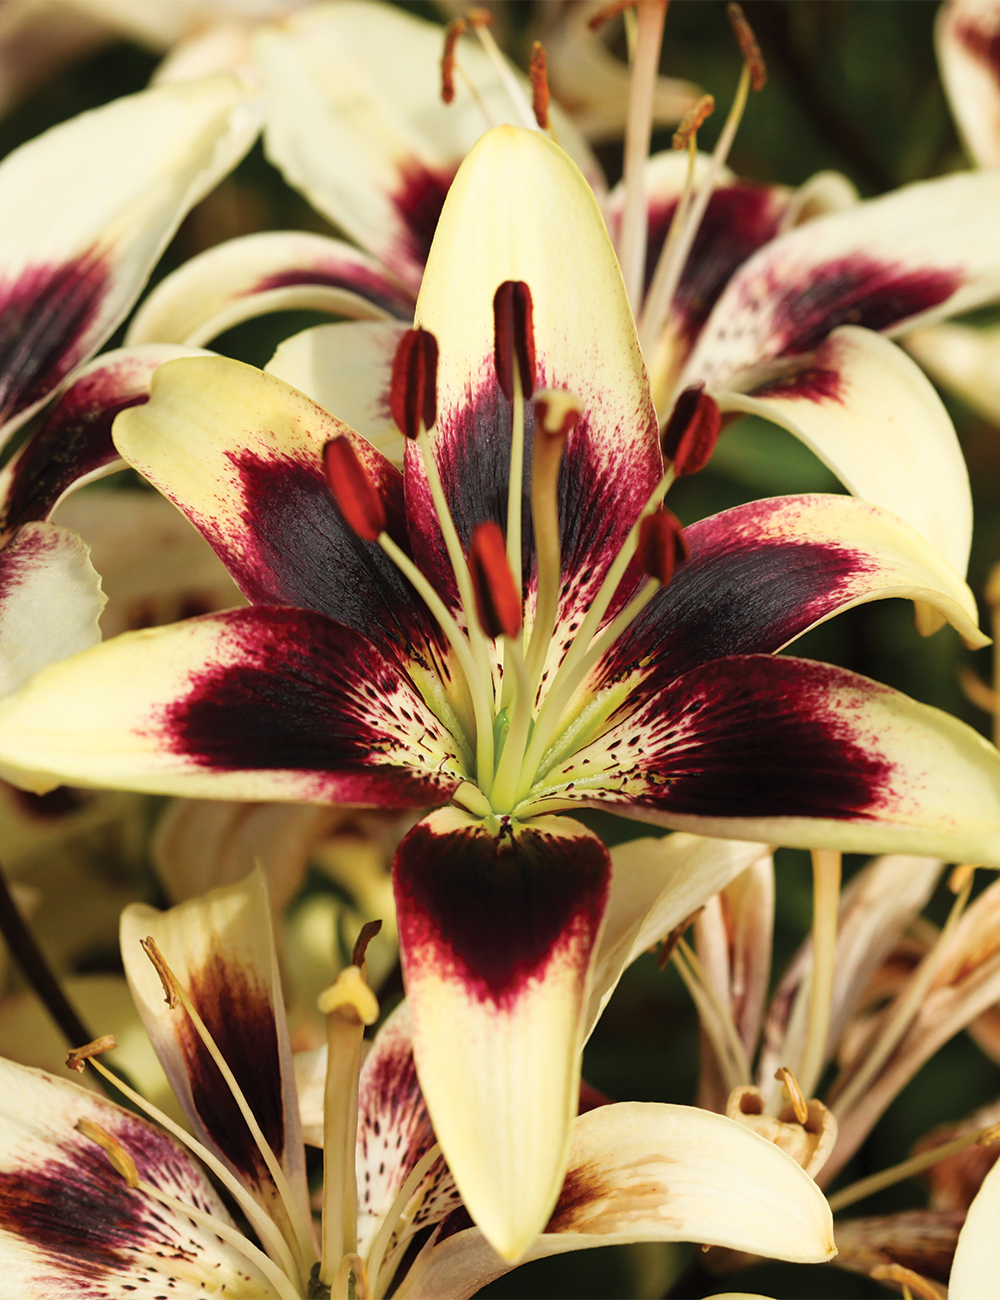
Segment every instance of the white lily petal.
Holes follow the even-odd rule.
[[[941,76],[957,127],[968,152],[975,163],[983,167],[1000,166],[1000,69],[997,64],[996,49],[1000,31],[1000,11],[992,0],[949,0],[938,8],[935,26],[935,42]]]
[[[951,322],[947,322],[914,331],[903,338],[906,348],[939,386],[957,395],[991,423],[1000,425],[1000,326],[978,327]]]
[[[968,1212],[965,1223],[959,1236],[949,1281],[948,1300],[996,1300],[1000,1295],[1000,1236],[995,1229],[1000,1216],[1000,1164],[995,1164],[985,1179]]]

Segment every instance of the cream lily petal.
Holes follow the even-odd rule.
[[[713,393],[723,411],[751,411],[788,429],[822,459],[855,496],[892,510],[937,548],[961,576],[966,572],[972,533],[972,504],[967,469],[952,422],[932,385],[901,348],[870,330],[845,325],[835,331],[814,353],[789,372],[719,386]]]
[[[1000,1211],[1000,1164],[996,1164],[986,1177],[978,1194],[970,1207],[963,1227],[959,1235],[950,1277],[948,1290],[949,1300],[996,1300],[1000,1295],[1000,1237],[995,1230]]]
[[[161,282],[144,301],[130,324],[126,341],[131,346],[151,342],[176,342],[191,346],[204,344],[243,321],[278,310],[313,309],[336,315],[382,320],[396,317],[409,318],[414,300],[370,257],[340,240],[313,233],[296,231],[267,231],[232,239],[208,249],[189,260]]]
[[[404,439],[391,415],[389,399],[393,358],[406,326],[384,322],[344,322],[317,326],[294,335],[281,344],[264,370],[301,391],[368,440],[394,464],[403,464]]]
[[[140,92],[65,122],[10,154],[0,166],[0,247],[4,250],[0,266],[9,341],[2,360],[4,380],[0,400],[0,416],[7,434],[24,422],[69,372],[96,350],[125,315],[184,215],[247,151],[258,129],[259,111],[236,78],[222,74],[205,80]],[[59,177],[59,202],[53,202],[51,177]]]
[[[983,167],[1000,166],[1000,73],[996,52],[1000,29],[1000,12],[991,0],[948,0],[938,10],[935,25],[935,42],[940,72],[955,121],[968,153],[976,164]]]
[[[277,1223],[287,1224],[290,1210],[308,1223],[308,1198],[299,1114],[266,882],[259,869],[238,885],[222,887],[163,912],[138,903],[126,909],[121,920],[121,947],[126,976],[149,1036],[196,1136],[219,1155]],[[281,1196],[275,1178],[219,1070],[182,1001],[168,1006],[160,976],[140,943],[151,936],[181,988],[185,990],[231,1070],[291,1188],[292,1206]]]
[[[258,1300],[278,1294],[247,1259],[205,1227],[176,1210],[158,1203],[140,1188],[131,1190],[97,1144],[75,1128],[82,1119],[99,1126],[131,1156],[141,1179],[162,1192],[206,1212],[231,1229],[234,1223],[208,1178],[178,1143],[154,1126],[74,1083],[0,1059],[0,1084],[6,1102],[0,1126],[0,1262],[7,1291],[21,1300],[52,1300],[56,1296],[96,1294],[111,1300],[127,1300],[139,1294],[139,1280],[178,1297],[214,1294],[221,1288],[236,1300]]]
[[[518,1262],[574,1250],[617,1243],[658,1240],[687,1241],[725,1246],[772,1258],[820,1264],[834,1256],[833,1223],[826,1200],[803,1170],[780,1149],[727,1118],[691,1107],[653,1103],[624,1103],[604,1106],[579,1117],[574,1126],[569,1168],[558,1203],[545,1231]],[[413,1266],[400,1295],[407,1300],[428,1300],[442,1295],[466,1297],[511,1267],[492,1251],[480,1233],[470,1229],[445,1236],[451,1226],[446,1219],[439,1244],[434,1238]]]
[[[711,897],[768,852],[762,844],[708,839],[683,832],[661,837],[635,839],[611,848],[612,877],[604,926],[597,946],[586,1023],[588,1037],[626,968],[644,952],[696,913]]]
[[[955,394],[991,423],[1000,425],[1000,326],[977,327],[959,323],[947,322],[913,331],[902,340],[909,351],[940,387]]]
[[[268,156],[312,204],[416,291],[442,202],[461,160],[480,136],[494,124],[530,120],[530,86],[522,106],[514,101],[494,66],[473,37],[462,42],[457,52],[459,66],[477,87],[475,97],[457,77],[455,102],[446,106],[439,98],[444,29],[384,5],[341,0],[314,6],[257,35],[256,62],[267,95],[268,113],[265,140]],[[597,183],[601,174],[585,142],[563,113],[552,105],[553,127],[560,141]],[[522,87],[528,86],[521,74],[513,73]]]
[[[47,523],[30,523],[18,529],[10,543],[0,553],[0,696],[14,691],[40,670],[100,642],[98,622],[106,601],[98,575],[90,561],[89,548],[70,530]]]

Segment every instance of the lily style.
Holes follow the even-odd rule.
[[[223,358],[178,359],[157,371],[150,403],[122,413],[114,430],[120,452],[190,517],[221,555],[253,607],[123,636],[47,670],[0,707],[2,773],[38,791],[66,781],[216,798],[294,800],[433,810],[403,840],[393,864],[400,939],[421,1086],[442,1148],[472,1218],[505,1259],[519,1257],[548,1221],[566,1171],[594,952],[606,913],[610,859],[601,839],[565,813],[596,806],[700,834],[866,851],[895,849],[1000,864],[1000,758],[965,725],[859,676],[772,653],[842,608],[889,594],[932,604],[978,645],[971,594],[952,569],[908,526],[876,507],[844,497],[808,497],[753,503],[690,528],[690,558],[669,574],[683,544],[661,501],[681,460],[690,469],[713,408],[698,395],[663,464],[655,412],[617,262],[589,185],[565,154],[539,133],[504,127],[484,137],[460,170],[443,211],[417,308],[417,325],[398,355],[395,411],[408,440],[404,475],[350,429],[277,379]]]
[[[310,1296],[463,1300],[509,1268],[473,1226],[443,1159],[417,1081],[407,1005],[398,1006],[363,1053],[363,1031],[380,1013],[365,979],[365,934],[348,966],[320,1000],[327,1020],[327,1046],[292,1068],[266,885],[259,873],[163,913],[135,904],[122,915],[121,950],[135,1002],[192,1129],[187,1133],[125,1085],[126,1094],[159,1128],[71,1082],[0,1060],[5,1109],[0,1121],[0,1251],[9,1283],[27,1299],[77,1294],[82,1285],[103,1297],[225,1295],[286,1300]],[[558,1203],[531,1257],[626,1241],[692,1239],[756,1250],[803,1262],[822,1262],[833,1251],[829,1210],[814,1182],[777,1147],[729,1120],[691,1107],[651,1103],[602,1104],[575,1121],[568,1174]],[[306,1189],[303,1135],[324,1149],[322,1219],[317,1242]],[[261,1245],[237,1229],[202,1166],[229,1192]],[[88,1059],[109,1079],[98,1054],[113,1043],[99,1041],[68,1059],[78,1069]],[[702,868],[721,856],[707,842],[693,851]]]

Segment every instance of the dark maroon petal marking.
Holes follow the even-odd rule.
[[[765,381],[747,390],[751,396],[762,398],[790,398],[816,401],[841,401],[844,387],[842,374],[839,370],[814,363],[822,356],[823,350],[822,346],[808,362],[776,377]]]
[[[402,807],[435,805],[445,801],[458,780],[436,772],[416,742],[422,719],[425,730],[433,719],[394,661],[385,657],[370,640],[314,611],[258,608],[237,610],[214,618],[225,625],[227,640],[239,652],[239,664],[211,665],[193,675],[188,695],[162,709],[163,743],[201,766],[221,770],[284,770],[327,774],[330,801]],[[406,718],[397,718],[390,696],[400,690],[413,702]],[[379,756],[402,746],[407,747],[407,766],[378,762]]]
[[[736,656],[707,663],[674,682],[634,720],[642,743],[631,752],[625,740],[618,754],[624,771],[648,774],[654,787],[630,801],[633,807],[648,808],[670,815],[722,818],[802,817],[847,820],[869,819],[892,784],[893,765],[857,741],[857,733],[828,697],[845,686],[878,696],[887,690],[841,669],[804,660],[766,656]]]
[[[904,266],[855,253],[809,268],[805,279],[789,285],[780,283],[780,273],[771,272],[770,291],[774,299],[769,356],[790,356],[815,350],[836,327],[849,323],[876,331],[887,330],[944,302],[962,285],[964,278],[960,271],[940,269],[907,270]]]
[[[543,977],[547,964],[568,946],[590,950],[605,910],[611,863],[604,846],[594,837],[581,835],[561,837],[525,826],[513,837],[507,832],[498,838],[479,825],[446,834],[437,833],[424,820],[401,843],[393,866],[402,951],[410,973],[426,964],[462,982],[469,994],[505,1007],[513,1005],[526,984]]]
[[[995,17],[993,30],[975,23],[970,16],[955,24],[953,29],[955,37],[974,58],[987,65],[995,77],[1000,81],[1000,26],[996,25]]]
[[[313,285],[341,289],[355,293],[381,308],[399,320],[410,320],[413,313],[413,299],[389,279],[363,266],[331,259],[327,264],[318,263],[311,266],[275,272],[261,278],[241,296],[250,296],[281,288]]]
[[[705,662],[725,656],[774,652],[857,594],[858,581],[871,571],[872,560],[852,546],[795,539],[760,538],[770,516],[788,511],[789,499],[779,498],[738,507],[689,526],[685,533],[690,550],[689,560],[678,568],[669,587],[657,594],[609,652],[602,682],[609,683],[633,671],[641,662],[648,666],[648,676],[638,689],[643,693],[662,690],[674,678]],[[807,507],[809,497],[798,499]]]
[[[407,281],[418,288],[444,202],[459,164],[446,168],[432,168],[415,158],[409,158],[399,166],[400,184],[390,198],[402,226],[395,249],[386,259]],[[402,265],[395,265],[398,257]]]
[[[44,398],[84,359],[97,341],[92,332],[109,285],[110,273],[107,259],[92,251],[62,264],[29,266],[14,277],[0,282],[0,424],[9,421]]]

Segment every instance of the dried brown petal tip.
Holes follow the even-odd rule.
[[[480,622],[487,636],[494,638],[504,635],[510,637],[517,636],[521,626],[521,599],[507,560],[505,540],[501,528],[494,522],[490,521],[477,526],[474,532],[469,557],[469,564]]]
[[[455,52],[458,39],[469,29],[465,18],[459,17],[452,20],[446,28],[441,64],[441,98],[446,105],[453,102],[455,91],[454,84],[455,62],[456,56]]]
[[[349,438],[343,435],[326,442],[323,454],[325,475],[329,486],[346,523],[356,535],[367,541],[375,542],[385,527],[386,519],[383,502]]]
[[[662,509],[642,518],[640,526],[638,556],[644,572],[664,586],[668,585],[678,564],[684,562],[689,557],[689,549],[680,521],[668,510]]]
[[[533,112],[539,128],[546,131],[549,127],[549,118],[548,113],[550,94],[547,76],[547,59],[545,50],[541,43],[536,41],[533,46],[529,62],[529,76],[533,91],[532,104]]]
[[[542,389],[536,392],[533,401],[536,414],[536,429],[553,438],[565,439],[577,424],[582,413],[582,401],[577,395],[567,390]]]
[[[524,281],[506,281],[498,287],[494,298],[495,362],[498,381],[509,401],[514,399],[514,365],[518,367],[523,397],[531,397],[535,384],[535,349],[533,329],[533,303],[529,286]]]
[[[678,126],[672,138],[672,148],[678,151],[684,150],[688,145],[691,139],[707,118],[714,112],[715,104],[714,97],[710,94],[705,94],[698,99],[687,111]]]
[[[354,945],[351,964],[360,968],[364,963],[368,946],[374,937],[381,931],[383,923],[381,919],[377,919],[364,924]]]
[[[767,77],[766,67],[755,36],[741,6],[733,0],[727,6],[727,14],[738,43],[743,60],[750,74],[752,88],[757,93],[766,85]]]
[[[430,429],[436,421],[436,387],[438,356],[437,340],[432,333],[418,327],[405,333],[401,339],[395,354],[391,379],[390,408],[393,418],[405,437],[415,440],[419,435],[421,428]]]
[[[661,436],[661,445],[665,459],[672,462],[677,477],[696,473],[705,466],[710,458],[718,438],[721,422],[720,412],[714,400],[698,385],[684,390],[680,395]]]
[[[87,1044],[72,1050],[67,1055],[65,1063],[68,1068],[80,1073],[84,1072],[86,1061],[103,1053],[117,1047],[117,1037],[109,1034],[100,1037]]]
[[[595,31],[628,9],[636,7],[637,0],[611,0],[611,2],[600,7],[588,20],[588,27]]]

